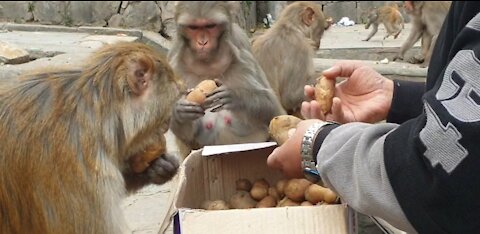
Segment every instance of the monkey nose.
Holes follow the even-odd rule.
[[[208,42],[209,41],[197,41],[197,44],[201,46],[205,46]]]

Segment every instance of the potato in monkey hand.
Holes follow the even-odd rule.
[[[205,100],[207,95],[209,94],[219,86],[216,81],[212,80],[204,80],[198,84],[187,96],[186,99],[191,102],[197,103],[197,104],[201,105],[203,104]]]
[[[274,117],[270,122],[269,127],[269,133],[273,140],[277,142],[278,145],[282,145],[287,139],[288,141],[289,136],[288,132],[292,129],[295,129],[297,125],[302,119],[299,118],[291,115],[282,115]]]
[[[130,163],[132,171],[136,173],[140,173],[144,171],[150,164],[153,161],[159,157],[166,152],[166,147],[164,142],[160,142],[162,143],[149,145],[144,151],[136,154],[130,158]]]

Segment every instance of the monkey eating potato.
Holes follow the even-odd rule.
[[[0,233],[127,233],[128,229],[119,204],[128,191],[133,191],[149,183],[161,184],[171,179],[176,173],[179,163],[176,157],[163,153],[138,174],[133,171],[129,161],[131,156],[141,154],[150,146],[165,141],[163,134],[167,131],[172,107],[179,94],[180,84],[164,57],[142,43],[122,42],[103,47],[89,58],[86,63],[78,67],[46,68],[24,75],[17,80],[2,81],[0,92],[0,177]]]

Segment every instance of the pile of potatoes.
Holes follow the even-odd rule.
[[[201,208],[207,210],[245,209],[254,208],[280,207],[293,206],[309,206],[325,204],[337,204],[339,200],[338,196],[331,190],[320,185],[311,182],[305,179],[286,179],[277,181],[276,184],[271,186],[265,179],[258,179],[253,184],[247,179],[238,179],[236,182],[236,193],[229,198],[228,202],[224,200],[217,200],[213,201],[207,200],[201,204]]]

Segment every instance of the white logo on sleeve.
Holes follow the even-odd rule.
[[[478,102],[480,101],[480,62],[475,56],[474,52],[470,50],[464,50],[457,53],[450,63],[445,72],[443,81],[436,95],[436,97],[452,117],[460,121],[469,123],[480,121],[480,107]],[[458,141],[463,137],[457,129],[450,121],[444,126],[438,116],[429,104],[425,102],[425,111],[427,118],[427,123],[420,133],[420,138],[426,147],[425,157],[428,158],[433,166],[440,164],[446,172],[451,173],[469,153]]]

